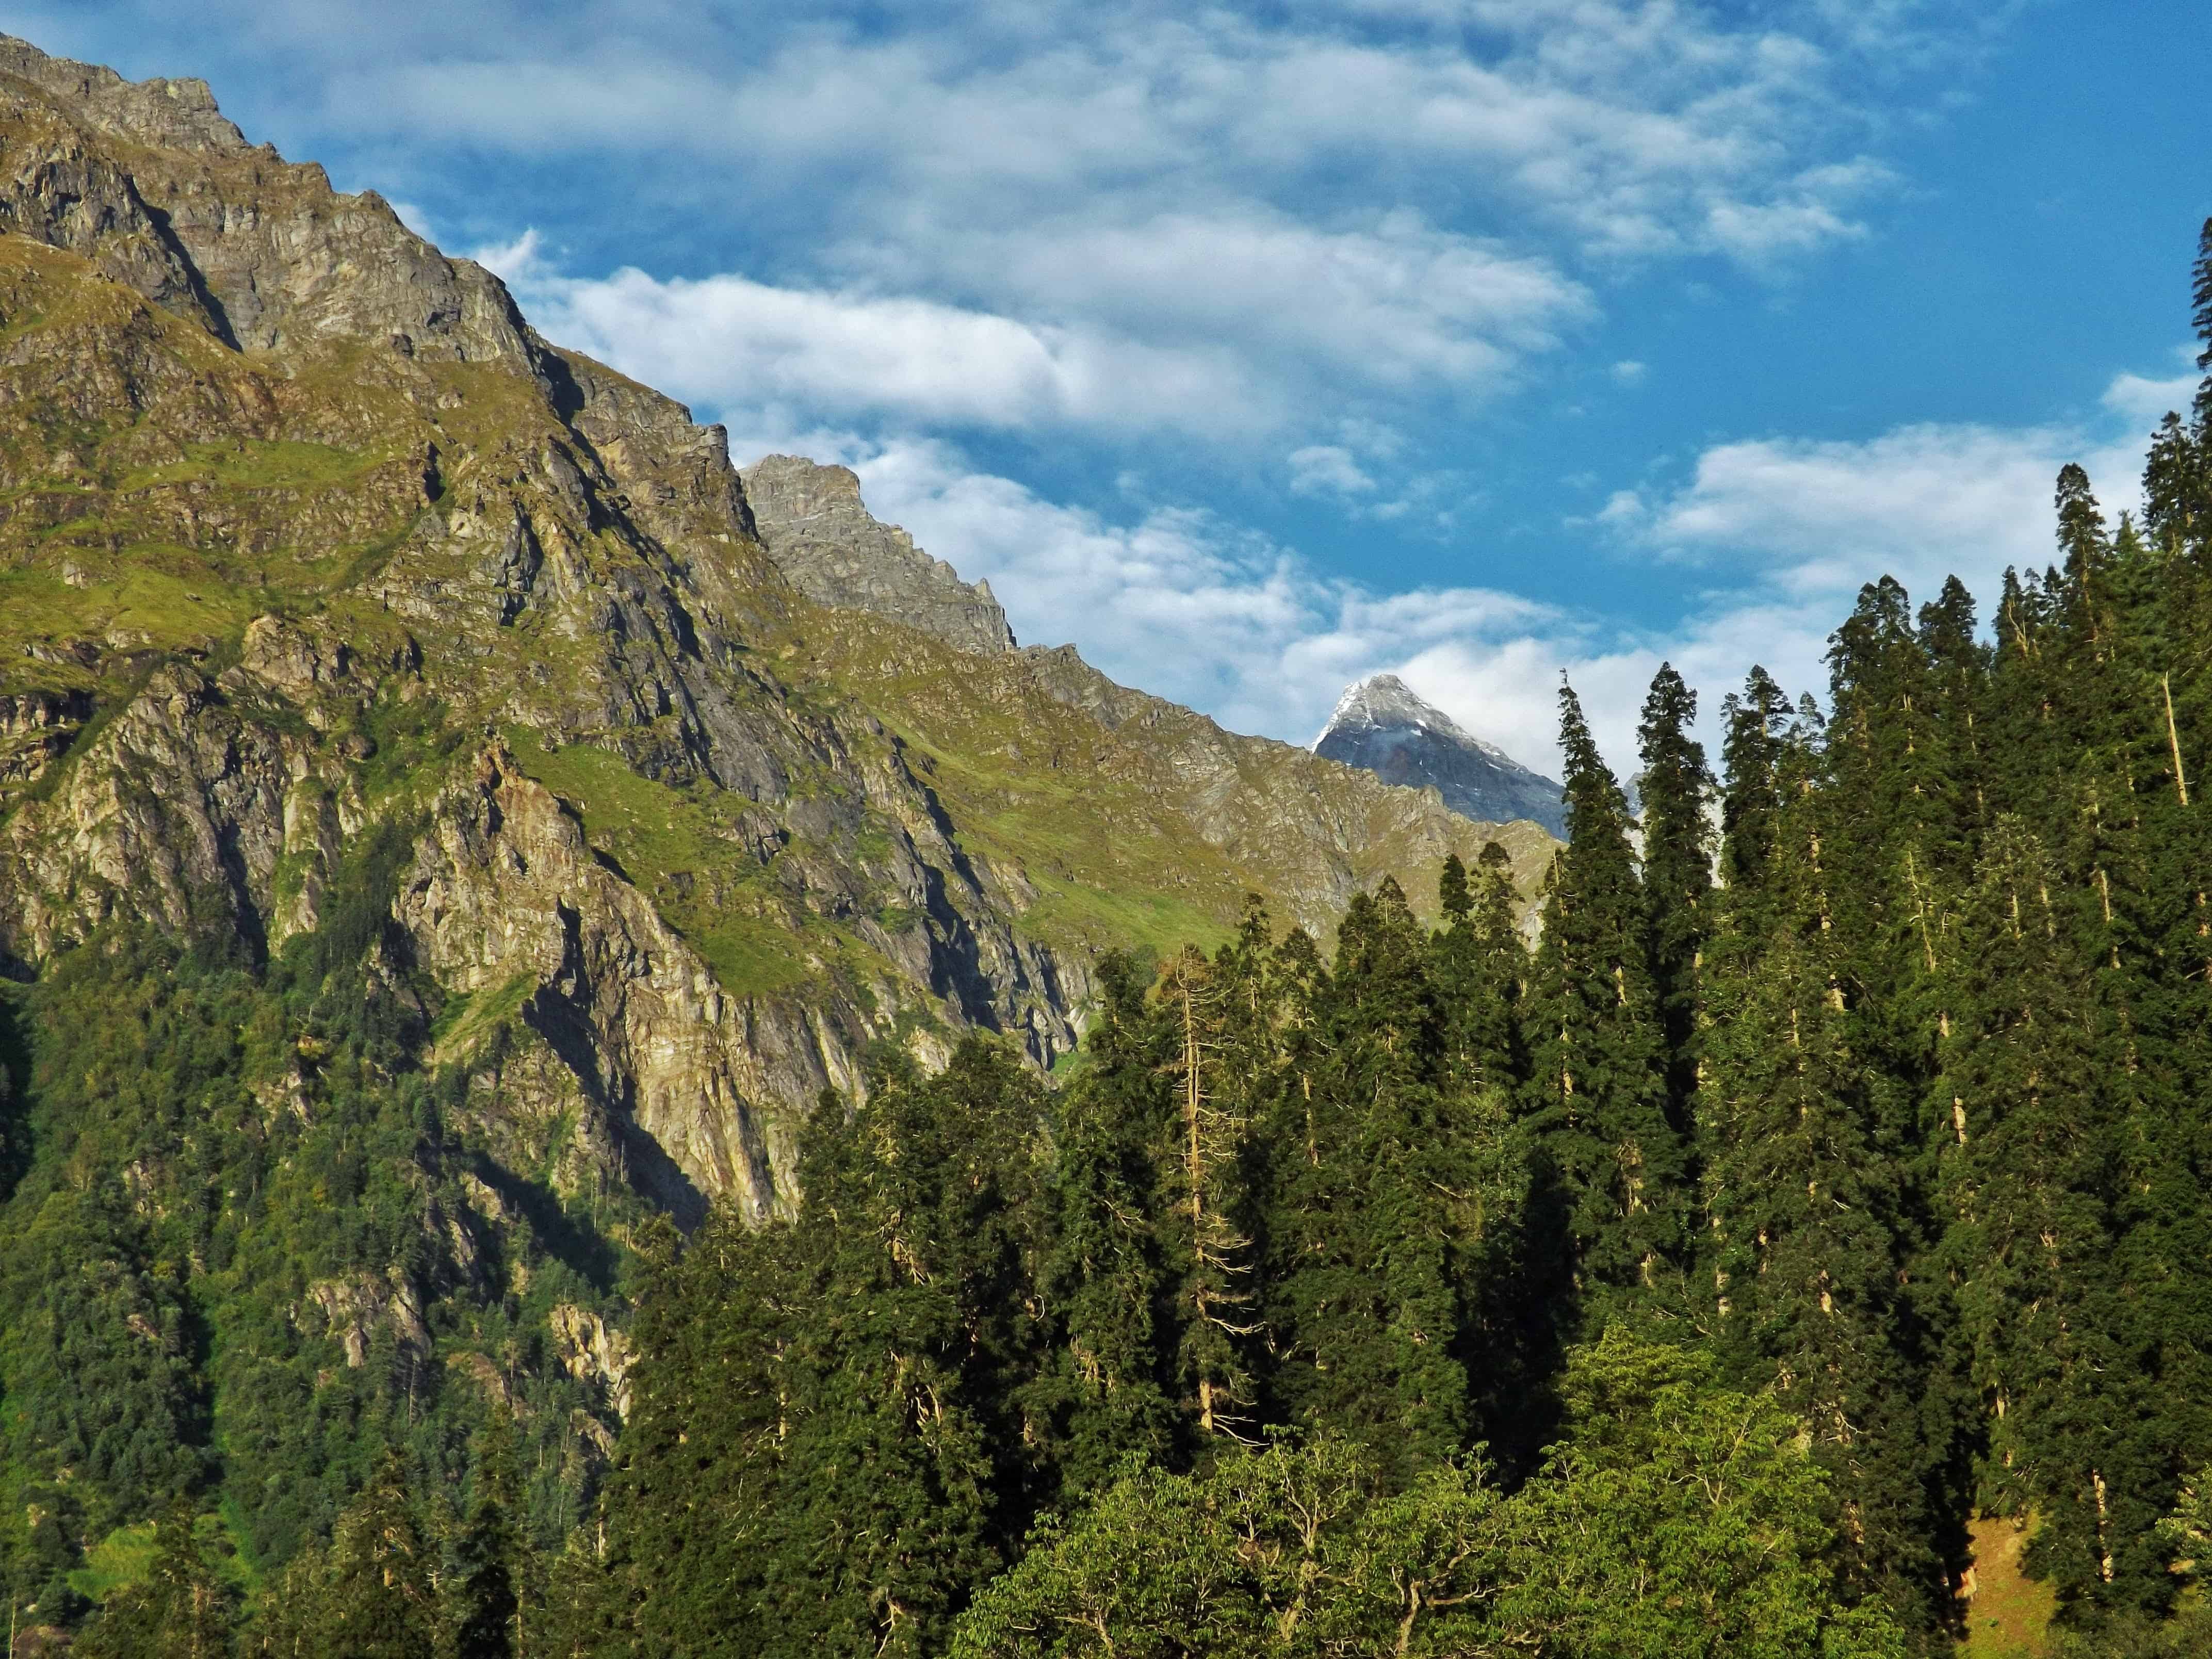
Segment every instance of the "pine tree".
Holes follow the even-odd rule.
[[[1449,924],[1434,939],[1432,974],[1442,1012],[1444,1061],[1449,1085],[1460,1090],[1514,1089],[1525,1080],[1526,1067],[1519,1014],[1529,961],[1516,924],[1517,899],[1508,853],[1495,841],[1484,844],[1472,883],[1456,854],[1448,858],[1439,884],[1441,906]]]
[[[410,1499],[408,1470],[397,1453],[388,1454],[367,1486],[339,1518],[316,1598],[315,1616],[305,1632],[305,1651],[348,1655],[349,1659],[434,1659],[441,1624],[434,1580],[436,1564]]]
[[[1804,854],[1818,865],[1841,980],[1853,989],[1847,1001],[1852,1047],[1873,1069],[1876,1139],[1909,1158],[1932,1144],[1940,1129],[1919,1120],[1939,1042],[1951,1016],[1944,1005],[1942,963],[1956,894],[1971,869],[1978,799],[1965,785],[1957,744],[1963,732],[1956,691],[1939,678],[1902,586],[1887,578],[1863,588],[1853,614],[1832,637],[1830,654],[1832,702]]]
[[[1946,578],[1936,600],[1922,606],[1918,613],[1918,641],[1929,665],[1935,723],[1943,757],[1945,779],[1953,805],[1952,827],[1962,860],[1978,842],[1990,815],[1986,787],[1990,764],[1985,743],[1990,652],[1979,638],[1975,599],[1954,574]],[[1960,868],[1955,860],[1946,868]]]
[[[1067,1423],[1058,1454],[1060,1480],[1070,1498],[1097,1491],[1115,1477],[1127,1455],[1174,1468],[1185,1460],[1186,1438],[1173,1398],[1176,1349],[1174,1297],[1161,1235],[1166,1155],[1173,1109],[1164,1044],[1168,1028],[1146,1006],[1146,981],[1133,961],[1118,952],[1103,959],[1097,974],[1104,1001],[1084,1039],[1085,1066],[1061,1098],[1055,1172],[1056,1231],[1046,1288],[1064,1326]]]
[[[2100,634],[2100,611],[2111,605],[2112,596],[2108,586],[2113,558],[2106,524],[2085,470],[2069,462],[2058,473],[2054,501],[2067,589],[2076,619],[2075,626],[2092,647],[2098,643]]]
[[[1249,1066],[1249,1040],[1240,1035],[1258,991],[1252,980],[1261,969],[1250,953],[1226,953],[1218,965],[1188,946],[1164,971],[1157,994],[1171,1042],[1167,1064],[1174,1085],[1172,1128],[1161,1230],[1173,1285],[1178,1330],[1177,1382],[1202,1447],[1219,1437],[1238,1437],[1253,1426],[1251,1409],[1257,1396],[1249,1352],[1262,1328],[1256,1308],[1249,1181],[1253,1079]]]
[[[664,1219],[640,1237],[643,1285],[631,1332],[639,1355],[631,1372],[631,1408],[596,1521],[562,1559],[556,1601],[569,1644],[615,1654],[698,1656],[750,1650],[775,1561],[761,1540],[781,1534],[775,1518],[793,1406],[788,1361],[806,1305],[794,1228],[779,1222],[754,1231],[732,1207],[717,1207],[684,1245]]]
[[[1749,672],[1742,694],[1730,694],[1723,702],[1725,781],[1722,795],[1721,876],[1741,927],[1751,925],[1745,906],[1765,888],[1775,854],[1775,820],[1784,804],[1778,770],[1791,709],[1785,694],[1762,666],[1754,665]]]
[[[1036,1462],[1050,1437],[1042,1413],[1043,1334],[1036,1287],[1042,1267],[1041,1133],[1047,1119],[1040,1085],[1003,1047],[971,1037],[937,1079],[893,1067],[850,1115],[817,1109],[801,1167],[805,1197],[796,1229],[798,1314],[786,1355],[790,1427],[781,1446],[777,1528],[753,1650],[773,1654],[918,1655],[935,1650],[951,1619],[1027,1529],[1042,1476]]]
[[[497,1407],[477,1443],[474,1499],[455,1538],[447,1585],[452,1650],[457,1659],[509,1659],[526,1651],[526,1604],[538,1599],[525,1542],[515,1520],[520,1494],[514,1459],[513,1419]]]
[[[1711,860],[1706,805],[1714,787],[1703,748],[1691,735],[1697,711],[1697,696],[1669,664],[1662,664],[1646,697],[1639,733],[1644,770],[1640,788],[1643,823],[1642,873],[1648,957],[1665,1045],[1669,1117],[1676,1128],[1686,1133],[1697,1083],[1698,972],[1700,952],[1711,923]]]
[[[1780,787],[1781,809],[1754,826],[1769,841],[1761,888],[1724,890],[1706,978],[1705,1079],[1698,1097],[1705,1206],[1714,1237],[1717,1347],[1745,1387],[1769,1386],[1805,1422],[1840,1499],[1851,1576],[1863,1589],[1880,1592],[1910,1626],[1930,1634],[1942,1628],[1946,1606],[1944,1528],[1934,1507],[1948,1448],[1942,1421],[1923,1409],[1930,1359],[1918,1310],[1904,1291],[1913,1243],[1904,1166],[1878,1142],[1869,1070],[1852,1049],[1823,878],[1811,854],[1818,810],[1810,794],[1787,787],[1808,775],[1817,757],[1790,745],[1777,759],[1761,744],[1747,746],[1748,761]],[[1731,776],[1732,793],[1750,786]]]
[[[2175,413],[2169,410],[2153,435],[2148,451],[2142,483],[2146,526],[2155,551],[2171,557],[2200,544],[2212,520],[2212,468],[2208,468],[2203,445]]]
[[[1368,1445],[1395,1485],[1458,1455],[1486,1428],[1480,1415],[1512,1352],[1485,1323],[1486,1311],[1512,1270],[1515,1243],[1507,1218],[1517,1212],[1522,1192],[1504,1091],[1495,1085],[1455,1085],[1428,941],[1394,882],[1354,901],[1342,927],[1323,1017],[1324,1065],[1311,1108],[1309,1159],[1275,1195],[1270,1328],[1280,1355],[1273,1385],[1281,1413],[1297,1425],[1347,1434]]]
[[[2208,376],[2201,386],[2194,405],[2194,424],[2199,441],[2212,429],[2212,217],[2208,217],[2200,232],[2197,258],[2192,271],[2191,319],[2197,336],[2204,346],[2196,360],[2196,367]]]
[[[1689,1173],[1686,1146],[1667,1114],[1664,1035],[1644,948],[1644,901],[1630,849],[1626,799],[1601,760],[1572,688],[1562,686],[1561,702],[1569,834],[1547,879],[1543,934],[1535,960],[1528,1024],[1530,1044],[1529,1119],[1565,1206],[1566,1247],[1576,1281],[1598,1320],[1671,1281],[1686,1256]]]

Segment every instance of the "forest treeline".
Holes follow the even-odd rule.
[[[1567,688],[1560,695],[1569,825],[1529,946],[1502,851],[1443,867],[1433,929],[1392,884],[1354,900],[1329,952],[1253,905],[1230,943],[1152,963],[1111,957],[1078,1064],[1051,1088],[991,1037],[973,1037],[933,1076],[886,1049],[860,1102],[825,1096],[806,1129],[796,1217],[757,1231],[718,1212],[690,1237],[641,1225],[627,1422],[587,1514],[532,1499],[518,1418],[495,1411],[441,1448],[393,1419],[386,1455],[283,1533],[249,1614],[204,1509],[209,1478],[133,1449],[143,1510],[165,1498],[149,1569],[84,1623],[79,1654],[939,1656],[1899,1655],[1945,1651],[1960,1633],[1970,1518],[2015,1520],[2081,1652],[2182,1655],[2212,1642],[2195,1580],[2212,1524],[2212,382],[2152,438],[2142,517],[2108,521],[2078,466],[2058,475],[2052,563],[2008,575],[1986,619],[1955,579],[1919,606],[1891,579],[1869,585],[1832,638],[1826,708],[1757,671],[1721,705],[1717,757],[1695,740],[1696,695],[1663,667],[1644,708],[1635,817]],[[2194,297],[2212,371],[2212,222],[2206,224]]]

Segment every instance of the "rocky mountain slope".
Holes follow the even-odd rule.
[[[1411,792],[1109,684],[1068,650],[1017,650],[995,600],[866,515],[849,473],[785,457],[734,471],[722,434],[663,396],[540,337],[490,273],[429,247],[374,193],[337,194],[321,171],[246,142],[198,81],[131,82],[0,41],[0,953],[21,981],[123,928],[230,940],[254,963],[276,963],[376,881],[363,949],[419,1019],[410,1063],[466,1075],[466,1119],[560,1198],[611,1173],[683,1217],[723,1195],[763,1217],[787,1200],[798,1125],[823,1088],[858,1091],[869,1046],[888,1041],[932,1063],[969,1027],[1009,1033],[1041,1066],[1071,1050],[1101,950],[1223,937],[1247,890],[1267,895],[1279,920],[1326,932],[1352,891],[1390,875],[1425,902],[1447,851],[1471,858],[1489,833]],[[1549,842],[1523,825],[1502,832],[1532,883]]]
[[[1436,789],[1448,808],[1468,817],[1486,822],[1529,821],[1559,836],[1565,831],[1562,786],[1522,765],[1498,747],[1468,732],[1441,710],[1416,696],[1394,675],[1378,673],[1346,689],[1313,749],[1316,755],[1370,772],[1390,785]]]
[[[872,1051],[938,1064],[968,1030],[1003,1033],[1042,1068],[1073,1048],[1102,951],[1224,939],[1247,893],[1325,937],[1352,892],[1391,876],[1427,907],[1440,861],[1500,836],[1531,889],[1553,844],[1527,823],[1492,831],[1413,791],[1110,684],[1069,649],[1017,648],[996,602],[866,514],[850,472],[782,457],[737,471],[719,427],[535,332],[495,276],[423,243],[382,202],[245,139],[198,81],[136,83],[0,39],[0,1551],[70,1583],[104,1532],[149,1513],[149,1456],[176,1489],[219,1480],[243,1553],[266,1566],[315,1535],[393,1420],[438,1462],[489,1401],[512,1410],[528,1447],[539,1524],[572,1523],[625,1397],[623,1263],[655,1209],[690,1224],[720,1200],[758,1219],[789,1207],[801,1124],[825,1089],[859,1094]]]

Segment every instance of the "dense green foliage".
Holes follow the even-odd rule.
[[[1155,965],[1108,957],[1081,1064],[1051,1090],[997,1037],[971,1036],[934,1076],[886,1046],[858,1099],[825,1096],[806,1128],[795,1216],[758,1229],[719,1210],[692,1233],[520,1182],[486,1152],[468,1066],[432,1063],[437,992],[394,955],[384,921],[404,835],[367,844],[319,931],[265,963],[118,927],[8,998],[0,1045],[0,1547],[16,1599],[81,1627],[85,1654],[843,1656],[1907,1655],[1950,1644],[1976,1514],[2022,1522],[2071,1652],[2164,1656],[2203,1650],[2212,1498],[2212,384],[2152,439],[2143,522],[2108,525],[2079,467],[2058,476],[2053,564],[2006,578],[1987,636],[1955,580],[1923,606],[1884,577],[1832,635],[1826,712],[1758,671],[1721,705],[1719,779],[1692,736],[1697,696],[1663,667],[1644,709],[1638,818],[1563,689],[1568,826],[1529,950],[1503,852],[1443,867],[1433,931],[1391,882],[1352,901],[1329,952],[1253,906],[1229,943]],[[628,1415],[603,1481],[580,1456],[576,1426],[608,1406],[549,1355],[543,1333],[553,1303],[631,1316]],[[437,1238],[495,1176],[520,1218],[465,1275]],[[2212,369],[2212,223],[2196,289]],[[409,1312],[345,1324],[364,1297]]]
[[[169,1598],[182,1537],[220,1565],[227,1597],[321,1547],[352,1498],[391,1458],[400,1504],[484,1483],[471,1441],[510,1402],[526,1435],[527,1482],[513,1452],[502,1505],[514,1527],[555,1543],[586,1513],[591,1481],[579,1425],[608,1407],[551,1352],[546,1316],[557,1304],[612,1310],[620,1288],[550,1192],[532,1192],[489,1158],[471,1117],[469,1071],[424,1066],[435,990],[392,956],[384,921],[406,835],[368,837],[318,931],[262,965],[216,940],[185,945],[123,926],[67,955],[6,1005],[15,1059],[0,1216],[0,1587],[46,1624],[80,1618],[104,1588],[102,1559],[134,1553],[134,1523],[155,1519],[158,1595]],[[112,1651],[136,1652],[128,1628],[169,1615],[140,1596],[94,1621]],[[514,1225],[495,1236],[474,1220],[494,1181],[514,1198]]]
[[[1577,1358],[1565,1378],[1571,1436],[1516,1492],[1502,1492],[1480,1463],[1442,1462],[1401,1487],[1379,1477],[1371,1458],[1334,1437],[1225,1453],[1194,1478],[1137,1469],[1064,1528],[1043,1532],[1019,1567],[983,1591],[960,1627],[951,1651],[963,1658],[1074,1659],[1074,1656],[1443,1656],[1506,1650],[1595,1656],[1898,1655],[1902,1634],[1879,1605],[1851,1606],[1831,1559],[1831,1506],[1823,1475],[1797,1445],[1798,1425],[1769,1397],[1733,1393],[1713,1383],[1710,1364],[1679,1349],[1644,1346],[1617,1333]]]

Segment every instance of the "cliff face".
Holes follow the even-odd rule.
[[[1446,806],[1470,818],[1486,821],[1528,820],[1557,836],[1565,834],[1564,788],[1461,727],[1450,717],[1418,696],[1391,674],[1373,676],[1346,690],[1314,750],[1316,754],[1371,773],[1389,784],[1436,790]]]
[[[0,947],[27,975],[119,920],[230,933],[263,957],[313,931],[349,849],[393,825],[411,848],[389,912],[436,989],[541,1055],[515,1102],[480,1081],[476,1110],[570,1124],[566,1180],[606,1163],[682,1215],[724,1194],[760,1216],[788,1201],[797,1123],[822,1088],[858,1089],[866,1046],[891,1040],[930,1063],[967,1027],[1010,1032],[1041,1066],[1071,1048],[1099,949],[1218,935],[1247,889],[1324,932],[1352,890],[1389,874],[1425,899],[1445,851],[1474,852],[1485,834],[1426,799],[1109,684],[1068,652],[1018,651],[995,600],[866,515],[850,472],[780,456],[737,473],[721,434],[667,398],[539,338],[489,272],[427,246],[375,196],[335,194],[320,172],[246,143],[198,82],[131,82],[0,43]],[[1513,840],[1532,876],[1543,838]]]
[[[1012,650],[1017,642],[986,580],[971,586],[961,580],[951,565],[919,550],[904,530],[876,521],[863,506],[857,477],[847,467],[821,465],[804,458],[772,454],[743,469],[740,476],[757,536],[782,576],[798,591],[818,605],[862,611],[894,620],[970,651],[990,654]]]

